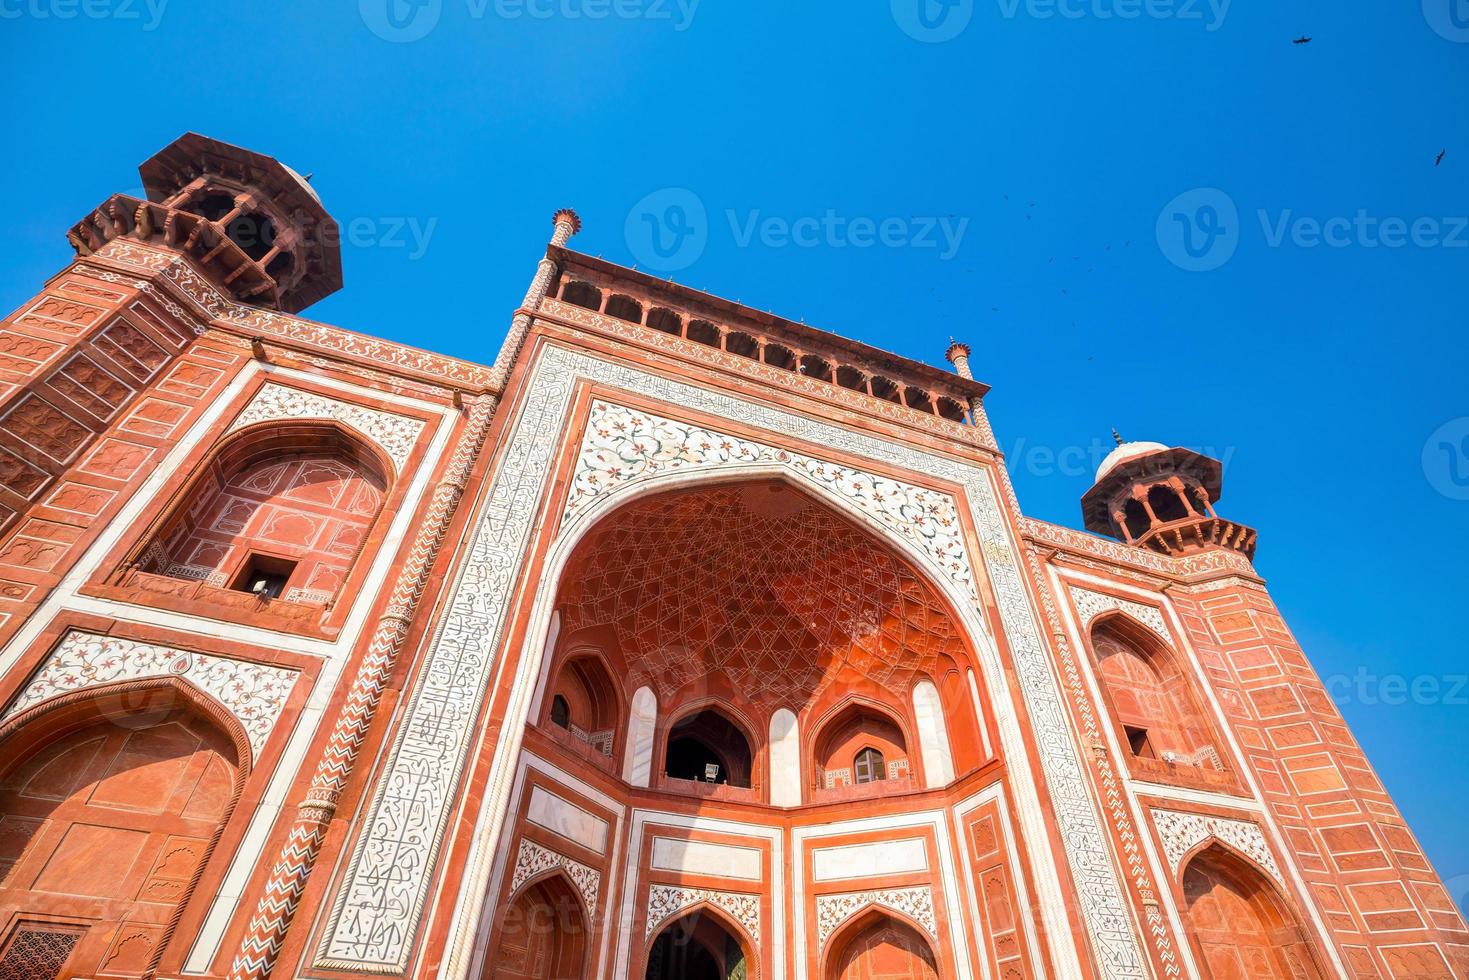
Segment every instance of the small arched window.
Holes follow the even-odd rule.
[[[552,723],[564,729],[570,729],[570,709],[568,701],[564,696],[557,694],[553,699],[551,710],[551,719]]]
[[[858,784],[864,784],[886,780],[886,765],[883,755],[875,748],[868,747],[859,752],[856,756],[854,762],[854,781]]]

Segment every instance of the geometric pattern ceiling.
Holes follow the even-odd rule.
[[[610,627],[620,649],[606,652],[626,668],[628,690],[647,684],[665,699],[717,678],[759,715],[783,706],[797,712],[833,683],[862,687],[873,685],[904,701],[920,674],[937,679],[953,664],[967,662],[966,647],[941,598],[890,548],[834,510],[780,480],[757,481],[671,491],[634,502],[603,519],[578,546],[564,574],[558,599],[563,635],[589,627]]]

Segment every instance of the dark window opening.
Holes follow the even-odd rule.
[[[848,366],[839,366],[836,372],[836,381],[841,387],[860,392],[866,392],[866,380],[864,375],[859,371]]]
[[[864,784],[879,781],[886,780],[886,766],[884,758],[880,752],[873,748],[866,748],[857,754],[854,763],[854,781],[859,784]]]
[[[871,384],[872,393],[875,397],[895,403],[902,404],[899,386],[885,377],[872,377]]]
[[[813,354],[809,354],[802,357],[800,364],[801,373],[816,379],[829,382],[833,381],[833,372],[830,364],[822,358]]]
[[[275,599],[280,597],[284,592],[288,582],[297,565],[294,561],[261,555],[252,555],[246,562],[232,589],[253,594],[262,599]]]
[[[1132,755],[1139,758],[1154,758],[1155,754],[1148,736],[1148,732],[1145,728],[1130,726],[1124,726],[1124,730]]]
[[[217,221],[235,209],[236,204],[232,195],[222,192],[214,192],[205,194],[187,209],[211,221]]]
[[[704,711],[678,723],[670,733],[666,751],[664,772],[669,778],[716,784],[725,784],[750,789],[753,757],[747,739],[737,727],[717,712]]]
[[[601,292],[594,287],[586,283],[578,281],[571,281],[563,287],[561,299],[566,303],[594,311],[600,310],[601,304]]]
[[[759,360],[759,344],[754,338],[747,334],[735,332],[728,335],[726,339],[726,350],[731,353],[748,358]]]
[[[1185,504],[1180,496],[1173,488],[1163,485],[1153,485],[1148,492],[1148,500],[1155,514],[1159,520],[1166,523],[1187,518],[1189,513]]]
[[[699,739],[690,737],[672,740],[668,746],[666,769],[668,775],[673,778],[719,784],[729,783],[729,771],[722,758]]]
[[[696,913],[675,924],[658,937],[650,951],[644,976],[645,980],[743,980],[751,973],[740,945],[712,917]]]
[[[564,729],[570,729],[570,708],[566,698],[558,693],[553,699],[551,710],[551,719],[552,723]]]
[[[276,255],[266,267],[266,272],[273,278],[279,281],[289,275],[294,265],[294,258],[290,252],[281,252]]]
[[[653,308],[647,314],[647,325],[652,328],[674,336],[679,336],[682,332],[682,321],[677,314],[669,310],[661,308]]]
[[[1145,509],[1140,502],[1135,499],[1128,499],[1124,505],[1124,518],[1127,531],[1131,539],[1137,539],[1147,532],[1151,525]]]
[[[629,297],[621,295],[613,295],[607,299],[605,311],[607,315],[635,323],[642,323],[642,307],[636,301]]]
[[[938,414],[943,417],[952,421],[962,423],[966,421],[966,414],[965,409],[960,403],[948,398],[940,398],[938,405]]]
[[[690,340],[718,349],[721,345],[721,338],[719,329],[711,323],[701,320],[694,320],[689,323],[686,336]]]
[[[253,260],[259,261],[271,250],[277,234],[274,224],[268,217],[257,213],[243,213],[232,220],[225,230],[227,237]]]
[[[906,390],[906,402],[909,407],[920,411],[933,413],[933,406],[929,393],[922,389],[910,386]]]
[[[767,344],[764,351],[766,363],[772,366],[792,371],[796,371],[797,361],[794,353],[787,348],[777,344]]]

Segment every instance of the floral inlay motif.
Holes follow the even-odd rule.
[[[939,939],[931,890],[926,887],[880,890],[819,896],[815,902],[819,942],[823,947],[832,935],[846,922],[866,908],[876,906],[896,911],[921,926],[934,941]]]
[[[510,890],[513,895],[527,881],[547,871],[557,868],[562,868],[581,894],[586,904],[589,919],[595,920],[601,880],[601,874],[594,869],[548,849],[530,840],[522,840],[512,876]]]
[[[272,383],[266,383],[231,425],[231,432],[258,422],[288,419],[334,419],[342,422],[359,432],[381,447],[400,473],[424,426],[422,421],[372,409]]]
[[[205,693],[223,706],[242,724],[256,758],[267,740],[299,675],[297,671],[73,630],[65,636],[6,712],[5,720],[59,695],[117,682],[176,676]]]
[[[647,923],[645,929],[645,938],[653,936],[664,924],[685,910],[702,903],[707,903],[726,912],[744,928],[758,948],[761,941],[760,918],[760,895],[732,893],[700,889],[680,888],[654,884],[649,891]]]
[[[1166,643],[1172,644],[1161,610],[1155,607],[1078,587],[1072,585],[1070,593],[1080,616],[1082,631],[1086,630],[1092,620],[1102,613],[1116,610],[1124,613],[1147,627]]]
[[[1239,851],[1273,876],[1277,881],[1284,885],[1283,876],[1259,826],[1252,822],[1207,815],[1154,808],[1152,814],[1161,839],[1168,864],[1176,874],[1180,872],[1182,859],[1199,844],[1212,837]]]
[[[577,463],[565,519],[574,518],[596,500],[617,486],[684,468],[765,464],[774,464],[800,478],[833,491],[886,528],[900,534],[971,597],[978,596],[964,549],[962,527],[953,497],[916,486],[715,431],[598,400],[592,403],[587,433]]]

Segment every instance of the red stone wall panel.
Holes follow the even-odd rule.
[[[1265,592],[1233,581],[1218,587],[1170,591],[1199,656],[1219,657],[1229,668],[1216,682],[1246,757],[1348,966],[1358,976],[1453,977],[1447,951],[1469,941],[1465,925],[1314,670]]]

